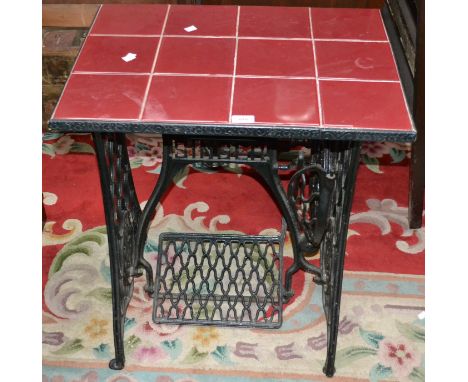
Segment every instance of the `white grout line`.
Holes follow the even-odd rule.
[[[140,76],[147,76],[152,74],[149,72],[107,72],[87,71],[76,71],[71,74],[73,75],[125,75],[129,76],[133,75]]]
[[[234,56],[232,85],[231,90],[230,105],[228,123],[230,123],[232,118],[232,115],[234,96],[235,83],[236,75],[237,60],[238,46],[239,39],[238,38],[239,30],[240,10],[240,6],[237,6],[237,10],[236,31],[236,43]]]
[[[238,36],[237,38],[240,40],[261,40],[284,41],[310,41],[310,38],[302,37],[272,37],[250,36]],[[96,37],[133,37],[152,38],[161,37],[161,34],[123,34],[101,33],[90,33],[89,36]],[[389,43],[389,41],[383,40],[367,40],[357,39],[335,38],[316,38],[315,41],[340,42],[358,42]],[[211,39],[215,38],[224,39],[235,39],[237,36],[227,36],[193,35],[166,34],[164,37],[179,38],[206,38]]]
[[[165,29],[168,18],[169,13],[171,8],[171,4],[169,4],[167,8],[165,17],[161,32],[161,35],[159,39],[158,44],[154,58],[151,70],[151,73],[154,73],[154,71],[159,53],[162,43]],[[148,96],[152,81],[153,76],[151,75],[150,74],[148,81],[141,107],[138,119],[141,120],[146,106]]]
[[[193,73],[162,72],[114,72],[82,71],[76,71],[71,74],[74,75],[122,75],[133,76],[131,75],[140,76],[168,76],[191,77],[216,77],[227,78],[234,76],[231,74]],[[242,75],[236,74],[235,78],[262,79],[288,79],[311,80],[315,79],[320,81],[355,82],[366,82],[389,83],[399,83],[399,80],[380,80],[368,79],[352,78],[330,77],[303,76],[271,75]]]
[[[237,38],[240,40],[257,40],[290,41],[311,41],[311,38],[299,38],[277,37],[248,36],[238,36]],[[131,37],[150,38],[154,38],[161,37],[161,34],[117,34],[95,33],[90,33],[89,36],[98,37]],[[165,34],[164,37],[179,38],[190,38],[223,39],[235,39],[237,36],[223,35],[216,36],[214,35],[185,35],[169,34]],[[389,41],[383,40],[348,39],[342,38],[343,39],[323,38],[315,38],[314,41],[337,42],[351,42],[374,43],[389,43]]]
[[[237,37],[235,36],[222,36],[202,35],[177,35],[173,34],[169,35],[165,35],[165,37],[178,38],[197,38],[216,39],[234,39]]]
[[[97,33],[93,33],[89,35],[93,37],[124,37],[147,38],[154,38],[162,36],[158,34],[152,35],[132,34],[111,34]]]
[[[219,74],[199,73],[182,73],[162,72],[153,72],[152,75],[163,76],[168,76],[189,77],[214,77],[229,78],[233,77],[232,74]]]
[[[241,37],[237,37],[241,40],[264,40],[283,41],[311,41],[311,38],[297,38],[277,37],[263,37],[251,36],[253,37],[247,36],[243,36]]]
[[[323,81],[340,81],[347,82],[345,81],[352,82],[369,82],[388,83],[398,83],[401,81],[397,80],[384,80],[364,79],[351,78],[327,77],[319,77],[316,79]]]
[[[316,41],[335,42],[352,42],[371,43],[389,43],[388,41],[382,40],[373,40],[353,39],[336,39],[318,38],[313,39]]]
[[[60,103],[63,95],[64,95],[68,84],[71,78],[71,75],[70,75],[64,86],[64,87],[55,107],[50,119],[53,119]],[[71,70],[70,73],[73,74],[73,71],[79,59],[85,45],[90,35],[89,32],[82,44]],[[102,4],[101,4],[94,18],[91,26],[89,30],[91,31],[99,15],[102,8]]]
[[[295,79],[304,80],[308,80],[315,79],[315,77],[313,76],[280,76],[260,75],[236,75],[237,78],[244,78],[257,79],[255,78],[262,79],[289,79],[293,80]]]
[[[308,8],[309,16],[309,23],[312,42],[313,51],[314,59],[315,71],[316,81],[317,97],[319,113],[319,117],[320,125],[323,125],[324,120],[323,111],[321,103],[321,100],[320,85],[318,77],[319,76],[316,52],[316,48],[314,38],[313,30],[312,17],[312,13],[311,8]]]
[[[390,49],[392,56],[396,72],[397,72],[399,80],[398,82],[400,83],[400,88],[404,102],[410,122],[412,129],[412,130],[417,132],[410,110],[403,87],[399,71],[396,63],[396,59],[394,55],[393,49],[390,43],[390,41],[381,12],[379,12],[381,22],[386,36],[390,46]]]

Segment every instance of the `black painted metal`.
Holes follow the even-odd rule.
[[[208,325],[249,327],[278,328],[282,323],[282,283],[283,261],[282,257],[285,229],[278,236],[258,236],[231,234],[162,233],[159,237],[159,251],[156,275],[153,317],[155,323],[201,324]]]
[[[109,364],[112,369],[124,368],[123,328],[126,310],[133,291],[133,278],[142,275],[141,269],[145,270],[147,279],[146,291],[154,296],[155,305],[152,319],[160,323],[185,323],[276,328],[282,323],[282,304],[293,295],[292,277],[299,269],[314,274],[316,283],[323,285],[323,300],[328,332],[327,360],[324,369],[326,375],[333,376],[337,340],[346,233],[359,157],[359,142],[333,141],[305,141],[308,150],[301,152],[287,164],[278,164],[278,153],[293,144],[273,139],[261,139],[168,135],[163,135],[163,163],[158,181],[143,211],[139,207],[133,183],[123,134],[115,133],[108,134],[94,133],[108,230],[109,251],[111,268],[115,357]],[[290,235],[294,258],[292,266],[286,270],[283,283],[282,249],[284,241],[284,232],[279,236],[258,236],[166,233],[160,235],[159,246],[160,260],[157,265],[155,290],[151,267],[142,256],[150,219],[157,205],[168,188],[175,173],[187,165],[222,166],[232,164],[248,164],[257,171],[277,202]],[[280,181],[279,168],[295,170],[286,193]],[[320,247],[320,268],[306,261],[306,254],[317,252]],[[170,301],[181,310],[166,310]],[[235,280],[242,280],[240,289],[233,287]],[[194,273],[188,272],[189,264],[195,264]],[[260,285],[263,293],[253,289],[254,284]],[[171,247],[177,256],[167,256]],[[267,270],[259,271],[260,262]],[[220,287],[231,284],[231,290]],[[195,280],[201,281],[194,290]],[[210,249],[202,249],[207,242]]]
[[[330,377],[335,374],[335,359],[337,343],[341,294],[348,226],[357,171],[359,163],[359,155],[360,145],[355,142],[342,144],[334,150],[329,151],[329,160],[325,168],[327,173],[335,174],[335,187],[332,195],[331,210],[327,220],[328,226],[327,231],[321,244],[320,255],[322,274],[322,283],[323,305],[327,323],[327,357],[323,372]]]
[[[134,255],[136,227],[141,214],[133,183],[124,134],[103,134],[95,133],[93,136],[96,148],[102,191],[107,229],[111,274],[115,359],[111,360],[109,366],[113,369],[123,369],[125,361],[123,341],[124,335],[124,324],[126,311],[133,292],[133,278],[142,274],[137,270],[143,268],[151,272],[151,267]]]
[[[162,123],[135,121],[108,121],[86,120],[50,120],[48,126],[50,131],[75,132],[146,133],[158,133],[164,135],[207,136],[220,137],[257,138],[335,140],[370,141],[409,142],[414,141],[416,137],[416,131],[375,130],[354,128],[350,129],[329,126],[325,127],[315,126],[282,126],[276,125],[252,126],[227,124],[197,124],[171,123]]]

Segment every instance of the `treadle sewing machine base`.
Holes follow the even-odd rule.
[[[323,304],[327,327],[327,352],[324,374],[334,375],[345,248],[361,141],[411,142],[416,135],[403,90],[407,89],[396,69],[406,62],[401,49],[391,49],[400,43],[385,10],[295,7],[197,6],[166,4],[106,5],[100,7],[49,124],[52,130],[64,132],[93,133],[101,181],[107,228],[111,274],[115,357],[110,363],[111,369],[123,369],[125,362],[123,339],[125,315],[133,292],[134,278],[146,275],[146,292],[154,297],[154,322],[274,328],[281,326],[283,305],[293,296],[292,279],[297,271],[312,273],[316,283],[322,286]],[[173,176],[185,166],[199,164],[206,166],[247,165],[256,170],[278,205],[284,220],[283,230],[276,236],[222,235],[159,233],[159,255],[155,274],[143,255],[149,223],[158,203],[172,182]],[[134,187],[125,139],[125,133],[158,133],[163,138],[163,160],[158,181],[145,207],[141,209]],[[283,270],[283,249],[286,228],[289,233],[293,255],[293,265]],[[279,160],[281,154],[297,144],[308,148],[290,162]],[[294,171],[286,191],[282,187],[278,173],[282,170]],[[304,255],[320,251],[320,266],[309,263]]]
[[[282,322],[282,305],[292,297],[292,276],[299,270],[315,274],[314,281],[323,287],[323,303],[327,324],[328,340],[327,359],[324,371],[327,376],[334,375],[334,361],[338,331],[340,301],[347,228],[359,156],[360,142],[321,141],[296,142],[305,145],[310,152],[304,156],[302,152],[292,163],[278,163],[279,150],[285,150],[284,143],[276,140],[163,135],[163,161],[159,180],[142,212],[136,197],[123,133],[94,133],[103,192],[111,258],[116,358],[109,363],[112,369],[123,369],[125,360],[123,342],[125,313],[133,292],[133,279],[145,272],[147,280],[145,290],[154,296],[153,320],[157,323],[188,323],[246,327],[278,328]],[[157,266],[156,289],[151,265],[144,259],[143,252],[150,218],[175,174],[183,167],[192,164],[219,166],[233,164],[249,165],[258,172],[278,204],[289,232],[294,256],[294,263],[285,273],[284,286],[282,252],[285,236],[284,232],[276,236],[220,235],[161,233],[159,237],[159,260]],[[287,194],[281,185],[278,170],[296,170],[290,179]],[[303,255],[320,251],[320,267],[310,264]]]

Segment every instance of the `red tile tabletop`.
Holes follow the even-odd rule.
[[[350,129],[368,131],[414,132],[392,50],[379,10],[367,9],[240,6],[212,6],[145,4],[134,5],[106,4],[101,6],[85,41],[50,122],[97,121],[127,121],[147,123],[236,125],[274,127],[284,126],[321,129]]]

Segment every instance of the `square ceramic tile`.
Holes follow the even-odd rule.
[[[313,49],[311,41],[279,40],[252,40],[239,40],[238,45],[236,74],[241,75],[260,75],[283,76],[314,76],[315,74]]]
[[[379,129],[387,129],[410,130],[411,124],[405,104],[403,93],[399,83],[379,82],[333,81],[328,81],[320,80],[320,91],[325,124],[336,125],[346,125],[350,127],[355,127]]]
[[[227,122],[229,114],[232,77],[184,76],[161,76],[155,75],[153,78],[143,116],[143,120],[160,121],[194,121],[217,122]]]
[[[319,116],[316,87],[316,80],[265,78],[236,78],[234,94],[233,110],[231,114],[242,116],[254,116],[256,122],[283,124],[319,124]]]
[[[56,119],[73,118],[86,119],[100,118],[103,119],[138,119],[149,76],[143,75],[90,75],[74,74],[69,78],[64,92],[58,104],[54,117]]]
[[[375,80],[399,80],[397,70],[389,43],[357,42],[315,41],[318,72],[320,77],[353,78]]]
[[[308,8],[290,7],[273,7],[251,6],[242,6],[240,9],[239,32],[239,36],[252,37],[268,37],[291,38],[311,38]]]
[[[112,72],[151,72],[152,65],[159,40],[159,37],[143,37],[97,36],[89,36],[81,52],[78,60],[74,68],[75,71]],[[131,60],[124,60],[123,57],[127,57],[128,54],[136,54],[135,58]]]
[[[93,27],[91,33],[102,34],[128,34],[132,35],[136,34],[149,35],[161,33],[168,5],[156,4],[104,4],[101,8]]]
[[[203,36],[236,36],[237,7],[229,6],[213,6],[205,5],[201,6],[195,5],[179,5],[171,7],[165,31],[165,34],[174,35]],[[190,31],[191,27],[188,32],[184,29],[194,26],[196,30]]]
[[[312,19],[314,38],[339,39],[387,40],[386,35],[380,13],[378,9],[333,8],[312,8]]]
[[[235,39],[209,38],[188,38],[164,37],[161,46],[155,69],[156,72],[173,73],[212,74],[227,74],[232,75],[234,65],[235,43]]]

